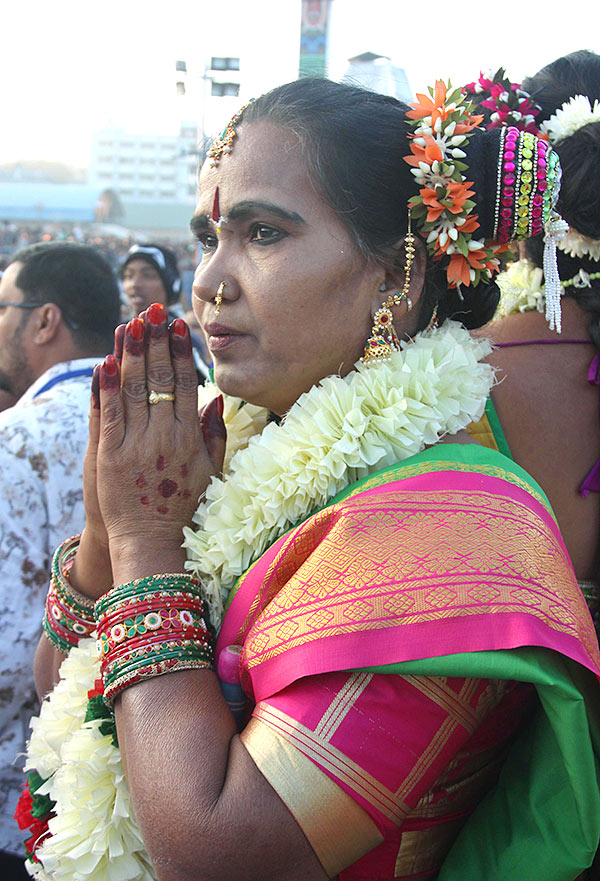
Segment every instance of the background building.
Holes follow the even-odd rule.
[[[404,69],[394,65],[389,57],[370,52],[366,52],[349,59],[348,67],[341,81],[351,84],[357,85],[370,90],[395,97],[400,100],[407,103],[414,100],[414,96]]]
[[[181,201],[188,202],[194,198],[197,166],[197,129],[195,124],[183,123],[179,132],[173,135],[157,134],[131,134],[120,128],[106,128],[94,134],[88,177],[88,184],[104,189],[109,188],[115,191],[124,202],[128,200],[145,201]]]

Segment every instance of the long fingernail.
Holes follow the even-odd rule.
[[[188,327],[185,321],[180,318],[176,318],[171,324],[169,329],[171,334],[170,341],[171,352],[174,358],[188,358],[192,349],[192,342]]]
[[[204,412],[203,422],[207,434],[214,438],[226,438],[226,430],[222,416],[219,410],[219,397],[211,401],[207,406]],[[221,399],[221,407],[222,405],[222,397]]]
[[[95,365],[92,376],[91,387],[92,405],[94,409],[100,409],[100,400],[99,396],[100,382],[100,365]]]
[[[100,372],[100,389],[112,389],[119,386],[118,364],[113,355],[108,355],[102,365]]]
[[[219,395],[216,399],[217,413],[218,411],[219,416],[223,417],[224,407],[224,403],[223,396]]]
[[[142,354],[144,350],[144,322],[138,318],[134,318],[128,323],[125,336],[125,347],[128,354],[138,356]]]
[[[116,359],[120,363],[122,359],[124,341],[126,326],[123,324],[116,326],[115,332],[114,353]]]

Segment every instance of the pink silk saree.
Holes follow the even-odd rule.
[[[344,879],[519,880],[569,881],[591,862],[600,831],[596,752],[598,646],[593,627],[550,508],[542,492],[520,468],[497,453],[477,446],[440,445],[357,483],[273,544],[237,583],[218,641],[217,654],[230,644],[241,644],[241,683],[254,709],[241,738],[254,760],[296,818],[330,877]],[[563,822],[569,846],[550,847],[551,831]],[[520,759],[529,755],[527,768],[536,773],[525,786]]]

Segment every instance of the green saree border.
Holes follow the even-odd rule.
[[[514,460],[505,434],[498,416],[491,394],[486,401],[485,411],[491,431],[498,448],[498,451],[510,459]]]
[[[600,836],[600,696],[597,678],[578,664],[549,649],[525,647],[517,649],[475,652],[365,668],[359,671],[399,675],[458,676],[516,680],[535,684],[539,700],[535,713],[512,746],[495,787],[482,801],[465,824],[443,865],[436,881],[563,881],[570,881],[592,864]]]
[[[457,471],[480,474],[501,479],[519,487],[534,497],[555,520],[555,517],[546,494],[535,480],[513,460],[499,452],[476,444],[438,444],[418,454],[375,473],[348,487],[333,498],[329,504],[332,504],[390,482],[437,471]]]

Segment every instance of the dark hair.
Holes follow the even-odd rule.
[[[323,79],[305,78],[276,88],[251,103],[243,112],[241,125],[264,120],[291,129],[298,137],[301,151],[316,187],[344,223],[365,256],[391,267],[403,253],[398,254],[397,244],[407,233],[407,202],[419,190],[404,158],[410,153],[406,115],[409,108],[394,98]],[[495,283],[463,288],[461,293],[447,288],[445,268],[429,257],[418,328],[426,327],[437,304],[440,322],[451,316],[470,328],[481,326],[493,316],[499,296]],[[468,179],[475,182],[477,210],[483,236],[492,237],[498,154],[499,133],[477,131],[470,140],[468,150]]]
[[[38,243],[26,247],[13,254],[10,263],[23,263],[15,282],[24,293],[24,302],[52,302],[60,308],[64,320],[77,346],[90,355],[105,354],[112,350],[114,329],[120,320],[120,295],[117,281],[113,271],[103,256],[92,247],[71,243]]]
[[[168,247],[152,243],[145,243],[132,246],[119,270],[119,274],[122,279],[124,271],[129,262],[138,259],[143,260],[155,269],[162,281],[167,300],[167,305],[171,306],[178,302],[181,291],[181,281],[176,254]]]
[[[592,122],[557,143],[555,149],[559,155],[562,168],[561,192],[557,207],[564,219],[578,232],[593,239],[600,239],[600,122]],[[582,50],[559,58],[522,83],[542,110],[537,122],[546,121],[567,101],[575,95],[586,95],[593,106],[595,100],[600,99],[600,56],[590,51]],[[589,326],[591,338],[600,349],[600,281],[591,281],[592,287],[579,289],[571,286],[565,289],[565,294],[574,298],[583,309],[594,314]],[[561,279],[566,280],[574,277],[581,268],[590,273],[598,271],[599,264],[586,256],[574,258],[558,250],[558,266]],[[532,240],[526,243],[526,253],[531,261],[542,268],[542,248],[539,242]]]

